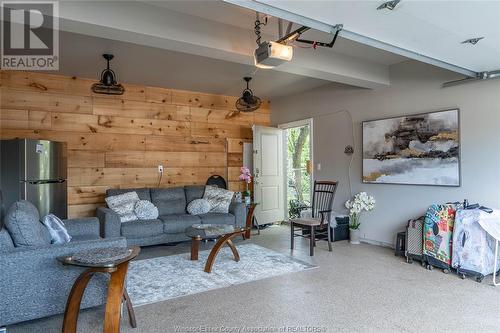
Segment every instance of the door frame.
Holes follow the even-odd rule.
[[[310,133],[309,142],[310,147],[311,169],[311,196],[312,198],[313,185],[315,174],[314,154],[313,135],[314,131],[313,124],[313,118],[307,118],[301,120],[280,124],[279,123],[278,128],[283,129],[283,157],[283,167],[284,183],[283,185],[285,190],[284,201],[284,215],[286,220],[288,220],[288,189],[287,182],[288,184],[287,173],[287,167],[288,169],[286,130],[287,129],[304,126],[309,126]]]

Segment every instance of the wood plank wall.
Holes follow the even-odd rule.
[[[242,163],[243,140],[252,140],[252,124],[268,125],[270,113],[269,102],[265,103],[258,112],[234,114],[235,97],[125,84],[126,92],[120,96],[98,95],[91,92],[90,87],[94,80],[34,72],[1,71],[0,135],[1,139],[16,138],[36,138],[67,142],[68,148],[68,197],[70,217],[91,216],[95,214],[96,207],[104,205],[104,192],[109,188],[154,187],[158,181],[157,165],[164,165],[165,173],[161,183],[162,187],[190,184],[204,184],[209,175],[218,174],[228,178],[230,189],[240,190],[242,184],[238,181],[239,169]]]

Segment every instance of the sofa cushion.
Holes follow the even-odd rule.
[[[87,241],[92,240],[96,240],[100,239],[100,237],[95,235],[89,234],[85,235],[80,235],[72,236],[71,243]]]
[[[140,201],[138,194],[134,191],[130,191],[132,192],[128,192],[116,195],[106,197],[105,200],[109,208],[113,210],[113,211],[120,216],[120,222],[126,222],[138,219],[136,215],[134,210],[136,203]]]
[[[174,188],[167,188],[151,189],[151,198],[153,203],[158,209],[160,216],[166,215],[179,214],[184,214],[186,211],[186,198],[183,186]]]
[[[43,218],[42,222],[48,230],[51,237],[51,242],[54,244],[64,244],[70,242],[72,238],[68,233],[68,232],[63,221],[53,214],[48,214]]]
[[[151,201],[150,189],[148,188],[133,188],[129,189],[108,189],[106,192],[106,197],[111,196],[113,196],[123,194],[129,192],[136,192],[140,200],[146,200]]]
[[[207,200],[203,199],[196,199],[192,201],[187,205],[187,212],[192,215],[196,215],[205,214],[209,212],[211,208],[210,204]]]
[[[128,238],[141,238],[155,236],[163,233],[163,222],[157,219],[152,220],[137,220],[133,221],[125,222],[121,224],[121,235]]]
[[[135,206],[134,211],[138,219],[144,220],[151,219],[157,219],[159,215],[158,208],[151,202],[147,200],[141,200],[137,202]]]
[[[36,207],[32,203],[22,200],[14,203],[8,210],[4,219],[4,223],[11,236],[15,246],[41,246],[50,244],[51,238],[48,231],[39,220],[39,213]]]
[[[4,228],[3,227],[0,231],[0,252],[2,251],[6,251],[10,250],[14,248],[14,245],[11,237],[7,230]]]
[[[168,215],[160,216],[160,218],[163,222],[163,229],[164,233],[171,233],[169,234],[178,233],[184,233],[186,228],[191,226],[194,224],[200,224],[200,219],[198,216],[186,214],[172,214]]]
[[[202,199],[205,191],[205,185],[189,185],[184,187],[185,191],[186,199],[187,204],[196,199]]]
[[[235,224],[235,217],[233,214],[225,213],[216,213],[210,212],[205,214],[197,215],[201,220],[202,225],[203,224]]]
[[[210,212],[221,213],[227,213],[231,202],[234,195],[234,191],[229,191],[224,189],[212,186],[206,186],[205,191],[203,198],[209,201],[211,208]]]

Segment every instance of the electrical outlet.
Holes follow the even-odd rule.
[[[158,165],[158,173],[163,173],[164,170],[163,165]]]

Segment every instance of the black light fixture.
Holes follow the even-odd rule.
[[[475,45],[481,40],[485,38],[483,37],[474,37],[476,38],[472,38],[462,41],[461,44],[470,44]]]
[[[254,95],[252,91],[249,87],[249,83],[252,78],[250,77],[245,77],[243,78],[246,82],[246,89],[243,90],[242,95],[238,100],[237,100],[235,105],[238,111],[245,112],[251,112],[256,110],[260,107],[262,102],[260,98]]]
[[[377,6],[377,10],[387,9],[392,10],[394,10],[397,5],[398,5],[401,0],[393,0],[391,1],[387,1],[382,4],[378,7]]]
[[[110,69],[109,61],[114,58],[114,54],[102,54],[103,58],[107,60],[107,68],[102,71],[100,79],[100,82],[93,84],[91,88],[93,92],[99,94],[118,95],[122,95],[125,90],[122,85],[117,83],[116,79],[116,75],[114,71]]]

